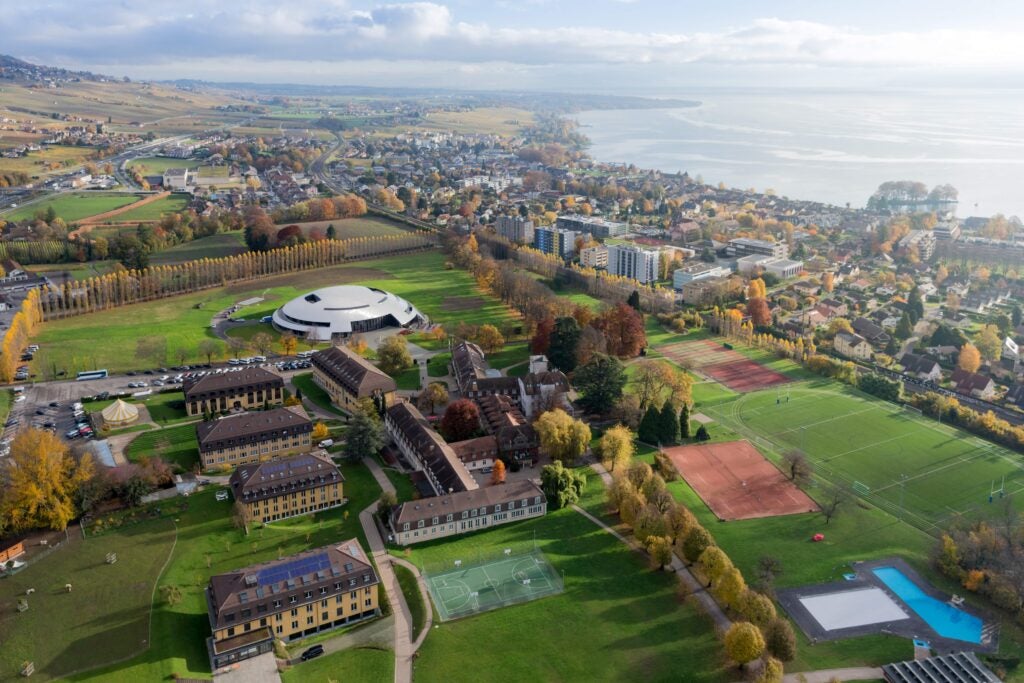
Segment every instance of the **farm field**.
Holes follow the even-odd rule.
[[[818,476],[852,490],[872,503],[930,533],[937,533],[956,515],[974,516],[991,510],[988,498],[993,485],[998,489],[1004,480],[1007,496],[1024,490],[1024,470],[1018,457],[1007,450],[884,401],[866,395],[836,383],[820,379],[747,394],[734,401],[706,409],[706,413],[776,454],[799,448],[814,462]]]
[[[294,224],[302,228],[304,234],[309,237],[312,231],[317,230],[326,235],[328,227],[333,225],[336,232],[335,239],[345,239],[357,237],[371,237],[402,234],[409,232],[408,227],[385,218],[370,216],[363,217],[280,224],[278,229]]]
[[[439,130],[453,130],[464,133],[495,134],[505,136],[517,135],[523,127],[532,123],[534,119],[533,114],[527,110],[509,107],[485,107],[463,112],[435,112],[427,115],[423,128]]]
[[[148,622],[154,588],[161,570],[171,551],[175,536],[174,526],[170,519],[164,518],[83,540],[77,528],[70,529],[66,544],[14,576],[0,582],[0,633],[4,633],[0,656],[0,680],[14,680],[22,662],[29,660],[35,664],[36,672],[31,679],[46,681],[64,678],[73,672],[130,656],[145,649],[149,635]],[[17,601],[29,588],[35,588],[34,595],[28,596],[29,610],[20,614],[16,610]],[[117,553],[117,563],[108,565],[104,559],[109,552]],[[70,594],[64,588],[69,581],[73,585]]]
[[[100,192],[91,193],[82,192],[62,194],[48,200],[39,202],[22,207],[4,216],[5,220],[19,221],[33,218],[39,211],[46,212],[51,205],[57,215],[65,220],[68,224],[88,217],[125,206],[137,201],[146,195]]]
[[[246,252],[247,248],[244,243],[244,237],[242,231],[236,231],[204,237],[172,247],[154,254],[149,261],[153,265],[170,265],[203,258],[220,258]]]
[[[435,322],[452,323],[462,320],[474,324],[512,319],[513,313],[496,299],[483,294],[465,295],[478,290],[471,276],[463,271],[443,269],[444,257],[439,251],[367,261],[286,275],[62,320],[45,323],[35,339],[40,345],[59,344],[67,371],[101,367],[114,371],[138,370],[151,364],[135,358],[136,343],[140,335],[140,322],[144,323],[145,335],[166,337],[169,357],[177,362],[179,349],[193,354],[186,362],[200,360],[196,348],[199,342],[213,336],[209,326],[214,314],[241,300],[263,296],[264,302],[243,309],[242,315],[248,319],[256,319],[269,314],[289,299],[319,287],[351,283],[380,287],[408,299]],[[473,306],[452,310],[444,304],[455,296],[473,300]]]
[[[118,222],[153,221],[160,219],[164,213],[175,213],[183,210],[188,206],[189,196],[184,194],[173,194],[148,204],[134,208],[116,216],[112,220]]]
[[[162,175],[166,170],[174,168],[183,168],[194,169],[203,164],[202,160],[196,159],[180,159],[165,157],[143,157],[130,161],[127,165],[128,170],[137,170],[145,175]]]
[[[0,158],[0,171],[23,172],[27,174],[44,176],[50,172],[46,167],[52,163],[60,164],[58,171],[66,167],[74,166],[85,162],[87,156],[93,152],[95,148],[63,145],[47,145],[40,151],[30,153],[26,156],[17,158]],[[5,92],[5,105],[7,96]]]
[[[209,677],[210,673],[205,644],[209,627],[203,591],[210,575],[356,537],[366,547],[357,513],[378,498],[380,490],[370,472],[362,464],[342,464],[341,469],[345,479],[345,494],[349,501],[346,506],[316,515],[286,520],[253,530],[247,536],[232,525],[230,501],[215,501],[213,487],[187,498],[187,510],[175,516],[179,540],[158,585],[179,586],[183,599],[172,607],[158,596],[153,614],[151,648],[139,656],[124,663],[70,677],[69,680],[122,683],[169,680],[176,674],[182,677]],[[141,522],[134,528],[145,529],[154,524],[168,524],[166,519],[156,522]]]
[[[643,671],[644,680],[676,680],[684,669],[688,681],[717,681],[731,678],[719,660],[721,649],[705,619],[675,598],[676,576],[650,570],[639,556],[577,512],[565,508],[538,519],[511,524],[461,538],[413,546],[411,561],[433,565],[500,555],[504,547],[520,553],[536,544],[555,568],[564,575],[565,593],[445,623],[430,631],[415,662],[414,676],[417,681],[457,681],[471,667],[476,681],[537,680],[570,680],[619,681]],[[511,635],[527,657],[509,657],[505,648],[480,646],[507,640]],[[588,482],[589,490],[602,488],[595,475]]]

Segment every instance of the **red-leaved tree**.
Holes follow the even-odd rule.
[[[638,356],[647,343],[642,315],[636,310],[624,303],[620,303],[606,310],[594,321],[593,326],[603,332],[607,340],[607,350],[609,354],[622,358],[630,358]]]
[[[771,323],[771,313],[766,299],[761,297],[756,297],[748,300],[747,305],[747,312],[755,326],[763,326]]]
[[[475,402],[467,399],[459,399],[448,406],[442,418],[440,425],[440,431],[448,442],[462,441],[473,437],[480,429],[479,410]]]
[[[554,326],[554,319],[549,317],[540,321],[531,340],[531,353],[536,354],[546,354],[550,345],[550,339]]]

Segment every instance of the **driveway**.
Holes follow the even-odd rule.
[[[281,678],[277,668],[274,652],[267,652],[253,658],[242,661],[232,666],[229,671],[215,676],[214,680],[220,683],[281,683]]]

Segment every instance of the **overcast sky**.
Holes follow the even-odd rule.
[[[357,0],[180,0],[165,3],[125,0],[0,0],[0,51],[30,61],[110,74],[153,79],[200,78],[205,80],[480,88],[572,89],[590,91],[673,92],[688,87],[719,86],[913,87],[939,85],[1001,87],[1024,87],[1024,2],[989,0],[967,4],[950,0],[860,0],[852,2],[777,0],[445,0],[399,3],[364,2]]]

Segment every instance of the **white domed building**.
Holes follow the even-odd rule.
[[[408,301],[391,293],[378,289],[362,286],[343,285],[319,289],[290,301],[275,311],[272,317],[273,324],[278,330],[289,331],[302,338],[312,337],[323,342],[345,338],[353,334],[359,334],[387,328],[408,328],[425,322],[426,318]]]

